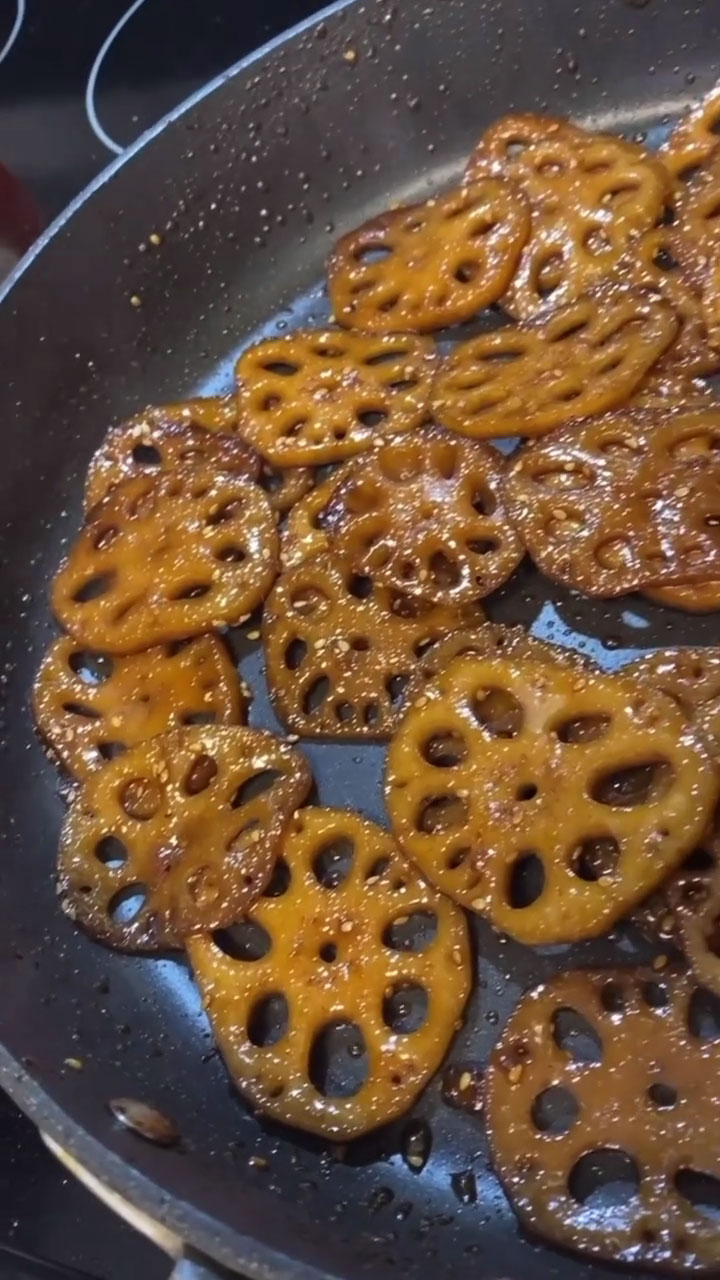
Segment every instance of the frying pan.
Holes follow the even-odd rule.
[[[104,1183],[166,1225],[208,1260],[259,1280],[413,1276],[533,1277],[544,1280],[617,1274],[524,1238],[489,1166],[482,1121],[446,1106],[438,1079],[425,1091],[410,1120],[433,1146],[422,1173],[404,1160],[408,1119],[343,1151],[258,1122],[230,1088],[186,967],[176,955],[153,960],[108,953],[75,930],[57,908],[52,872],[62,808],[53,771],[34,738],[27,704],[32,675],[53,632],[47,601],[48,580],[79,521],[83,471],[106,427],[148,402],[227,388],[235,355],[251,338],[324,322],[323,263],[334,237],[392,202],[425,195],[457,175],[478,133],[492,118],[511,109],[547,110],[657,143],[673,116],[712,85],[720,68],[720,7],[704,0],[366,0],[339,4],[239,65],[163,122],[97,181],[47,233],[5,288],[0,313],[2,461],[0,468],[0,833],[0,1082],[46,1133]],[[562,592],[526,568],[490,602],[490,615],[592,653],[607,669],[659,645],[718,642],[716,617],[692,618],[630,598],[606,604]],[[647,954],[631,929],[571,948],[526,949],[474,922],[478,975],[465,1026],[452,1049],[451,1061],[483,1061],[522,990],[568,966],[634,963]],[[350,805],[381,821],[382,746],[317,744],[307,746],[322,802]],[[181,1142],[163,1149],[118,1124],[107,1104],[120,1096],[151,1104],[176,1124]],[[273,726],[256,652],[240,642],[241,668],[256,686],[255,723]]]

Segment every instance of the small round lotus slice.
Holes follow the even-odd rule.
[[[174,730],[137,745],[111,761],[86,781],[68,812],[62,832],[58,856],[58,887],[64,911],[102,942],[129,951],[178,947],[192,933],[231,924],[259,896],[271,875],[286,823],[308,793],[312,780],[309,767],[300,753],[270,733],[243,727],[206,726]]]
[[[276,873],[264,896],[232,930],[189,939],[189,954],[219,1048],[240,1091],[256,1110],[276,1120],[336,1141],[351,1139],[392,1120],[407,1110],[440,1065],[460,1020],[472,981],[467,926],[461,911],[427,885],[404,859],[388,832],[354,813],[333,809],[309,808],[300,812],[287,830]]]

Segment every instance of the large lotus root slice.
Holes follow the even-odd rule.
[[[234,724],[245,721],[249,694],[239,683],[235,669],[223,642],[212,636],[203,636],[189,642],[163,646],[121,658],[82,650],[69,636],[57,639],[47,650],[33,688],[33,707],[38,730],[56,757],[75,778],[81,780],[130,747],[170,729],[193,724]]]
[[[531,1233],[592,1258],[660,1271],[716,1272],[720,1250],[720,1226],[713,1210],[720,1176],[720,1043],[707,1011],[709,995],[683,977],[638,970],[609,970],[566,974],[530,992],[515,1011],[491,1057],[486,1076],[485,1111],[493,1162],[519,1219]]]
[[[181,466],[200,466],[257,479],[260,469],[260,458],[254,450],[237,436],[213,431],[171,418],[159,409],[150,411],[110,429],[89,464],[85,490],[85,510],[90,510],[120,482],[142,474],[156,474],[162,471],[172,471]]]
[[[246,434],[270,462],[281,467],[331,463],[369,449],[379,433],[393,434],[415,428],[427,415],[431,380],[435,366],[433,340],[405,334],[400,335],[348,333],[337,330],[309,330],[261,342],[241,355],[236,367],[239,400]]]
[[[704,583],[696,583],[684,586],[661,587],[646,589],[642,594],[657,603],[679,610],[692,613],[706,613],[720,610],[720,580]]]
[[[718,227],[717,211],[720,206],[720,165],[716,160],[713,170],[703,171],[689,181],[678,197],[675,224],[668,230],[673,251],[699,292],[703,316],[710,344],[717,348],[720,344],[720,231]]]
[[[660,222],[672,182],[662,163],[638,145],[613,136],[590,133],[563,120],[529,114],[505,116],[494,123],[483,135],[467,167],[470,181],[487,172],[502,173],[526,193],[532,212],[531,232],[503,304],[517,318],[528,318],[548,303],[557,307],[578,297],[607,276],[617,264],[631,240]]]
[[[328,264],[330,294],[336,321],[344,325],[386,333],[400,330],[429,331],[465,321],[500,298],[510,283],[530,230],[530,213],[523,194],[500,177],[491,176],[418,204],[387,212],[363,224],[338,242]]]
[[[720,648],[709,647],[661,649],[628,664],[623,670],[623,677],[644,681],[671,697],[704,734],[714,754],[720,758]]]
[[[433,400],[434,413],[443,424],[471,438],[543,435],[570,420],[600,413],[624,402],[643,379],[645,374],[674,338],[679,324],[670,306],[656,294],[611,286],[522,325],[497,329],[460,344],[443,363],[438,373]]]
[[[266,602],[262,624],[268,683],[277,712],[287,727],[302,736],[383,739],[390,735],[398,719],[405,689],[420,654],[429,643],[463,625],[466,615],[457,608],[436,607],[418,598],[412,599],[377,585],[370,576],[356,574],[341,564],[332,553],[325,553],[282,573]],[[482,620],[482,611],[474,605],[474,620]]]
[[[330,501],[340,483],[352,475],[357,464],[355,459],[351,459],[332,470],[331,474],[321,481],[308,493],[297,502],[289,515],[281,535],[281,562],[284,567],[294,567],[330,548],[331,536],[328,524],[328,509]]]
[[[281,520],[302,498],[312,490],[315,480],[315,473],[312,467],[301,467],[277,469],[264,462],[261,470],[258,483],[265,492],[271,507]]]
[[[100,940],[129,951],[178,946],[191,933],[229,925],[253,903],[268,882],[286,824],[309,790],[312,778],[303,756],[272,734],[243,727],[208,726],[174,730],[131,748],[88,779],[68,813],[62,833],[58,857],[58,880],[64,911]]]
[[[338,486],[329,504],[327,521],[334,550],[343,560],[391,589],[422,595],[438,604],[462,606],[491,593],[505,582],[524,556],[524,549],[505,512],[503,504],[504,457],[489,445],[455,438],[438,428],[426,428],[410,437],[389,441],[358,462],[351,476]]]
[[[238,415],[237,398],[235,394],[218,396],[197,397],[182,401],[178,401],[164,406],[164,412],[171,417],[187,424],[209,430],[229,433],[238,430]]]
[[[128,653],[242,621],[264,598],[276,574],[279,550],[275,516],[261,490],[242,476],[188,467],[155,476],[140,476],[120,483],[92,512],[53,582],[52,605],[59,622],[81,645],[113,653]]]
[[[285,835],[279,871],[266,893],[234,931],[189,941],[189,953],[218,1044],[242,1095],[261,1112],[290,1125],[336,1140],[350,1139],[391,1120],[406,1111],[441,1063],[460,1019],[471,984],[467,927],[461,912],[436,893],[408,866],[388,832],[353,813],[329,809],[307,809],[299,813]]]
[[[637,589],[720,579],[720,415],[716,407],[705,409],[697,407],[662,415],[655,411],[630,409],[562,428],[522,450],[506,475],[506,499],[510,515],[535,563],[549,577],[590,595],[613,596]]]
[[[433,885],[521,941],[532,944],[567,942],[601,934],[650,891],[701,837],[718,793],[717,775],[703,741],[671,699],[627,681],[560,663],[510,657],[484,658],[470,654],[453,661],[409,708],[393,739],[388,754],[387,801],[394,835]]]
[[[406,691],[406,706],[424,694],[427,684],[433,681],[457,657],[475,654],[485,658],[498,656],[568,664],[587,670],[595,669],[588,659],[575,651],[537,639],[520,626],[509,626],[487,622],[472,630],[458,630],[430,645],[420,657]]]
[[[720,86],[716,86],[677,124],[657,155],[675,179],[684,181],[714,158],[720,142]]]
[[[662,295],[675,312],[679,322],[676,338],[660,360],[658,372],[667,370],[692,377],[709,374],[715,371],[720,363],[720,356],[709,344],[704,311],[697,291],[673,252],[671,228],[665,226],[654,228],[632,242],[618,264],[617,277],[622,282],[643,289],[650,289]]]

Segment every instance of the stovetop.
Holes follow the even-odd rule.
[[[133,0],[0,0],[0,162],[19,180],[34,201],[41,222],[48,223],[111,159],[185,97],[263,42],[322,7],[316,0]],[[79,1280],[78,1271],[99,1280],[165,1280],[170,1263],[67,1175],[45,1148],[32,1125],[0,1093],[0,1280]],[[22,1259],[19,1254],[48,1260],[45,1266]]]

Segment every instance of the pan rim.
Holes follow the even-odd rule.
[[[175,1233],[185,1245],[202,1252],[208,1259],[235,1272],[260,1280],[282,1280],[292,1272],[293,1280],[342,1280],[340,1271],[328,1271],[260,1241],[188,1201],[171,1189],[170,1180],[151,1177],[89,1132],[63,1108],[0,1041],[0,1087],[37,1127],[110,1189]],[[0,285],[0,304],[7,304],[16,286],[78,211],[148,144],[225,84],[331,17],[357,6],[361,0],[335,0],[264,43],[196,90],[146,130],[116,158],[112,160],[49,224]]]

